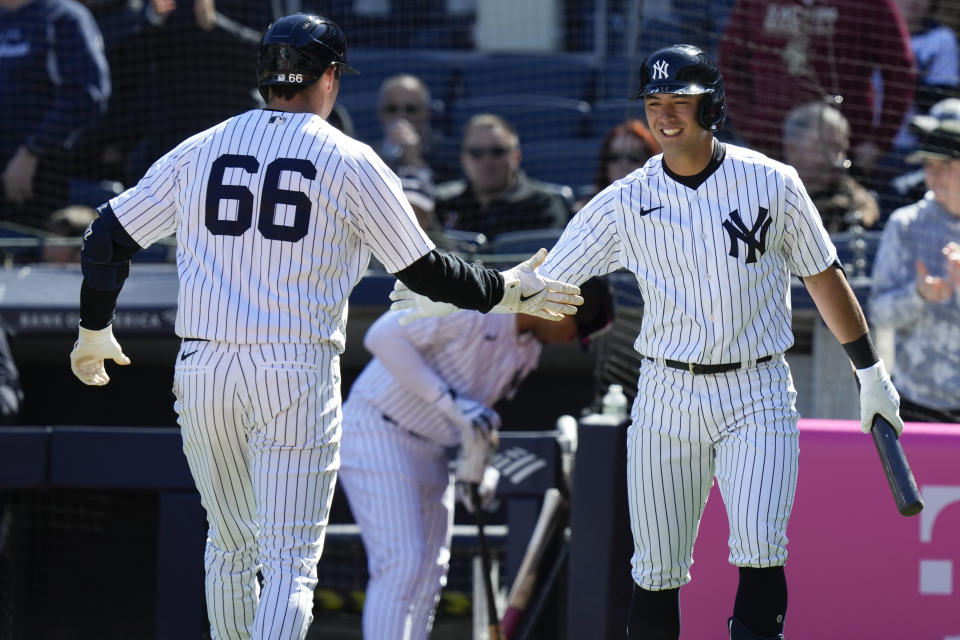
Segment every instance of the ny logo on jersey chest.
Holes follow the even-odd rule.
[[[748,264],[756,262],[756,252],[764,253],[766,235],[773,218],[769,217],[767,208],[759,207],[757,218],[752,227],[748,228],[741,218],[738,210],[734,210],[729,214],[729,218],[722,223],[729,236],[730,244],[728,255],[735,259],[739,258],[739,242],[743,242],[747,248],[745,263]]]

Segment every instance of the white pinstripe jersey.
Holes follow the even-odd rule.
[[[650,158],[645,165],[596,195],[571,221],[539,271],[551,277],[576,283],[623,267],[636,274],[644,304],[642,327],[634,346],[644,356],[707,364],[737,362],[786,351],[793,343],[790,297],[790,273],[805,277],[822,272],[836,260],[836,250],[795,170],[752,150],[726,144],[726,155],[719,168],[694,190],[677,182],[664,171],[661,154]]]
[[[371,250],[390,272],[401,270],[434,248],[419,226],[396,177],[370,147],[344,135],[317,115],[253,109],[189,138],[157,161],[136,186],[109,201],[113,211],[130,236],[143,248],[174,231],[178,238],[177,261],[180,282],[176,331],[178,336],[244,344],[280,342],[307,343],[329,340],[343,351],[348,295],[367,268]]]
[[[423,358],[427,366],[461,396],[492,406],[501,399],[512,397],[522,380],[536,368],[542,349],[542,344],[529,333],[517,334],[515,316],[510,314],[483,314],[473,311],[460,311],[448,316],[418,319],[402,329]],[[440,445],[449,446],[459,444],[462,435],[438,410],[436,406],[404,388],[377,358],[373,358],[352,385],[345,408],[347,414],[350,402],[365,402],[375,407],[401,427]],[[392,315],[400,312],[387,312]]]

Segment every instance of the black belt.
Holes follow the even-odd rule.
[[[687,363],[668,359],[664,359],[664,364],[669,367],[690,372],[695,375],[714,374],[727,372],[739,369],[747,364],[740,362],[717,364],[707,364]],[[757,359],[756,362],[758,364],[770,361],[774,358],[771,354]],[[645,359],[656,361],[656,359],[644,356]]]

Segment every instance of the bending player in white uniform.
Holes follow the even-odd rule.
[[[789,299],[791,272],[801,276],[827,326],[847,350],[860,381],[861,425],[866,432],[879,412],[900,432],[899,397],[875,352],[861,308],[836,261],[836,252],[795,170],[751,150],[721,143],[712,136],[725,119],[723,80],[714,62],[696,47],[679,45],[655,51],[641,65],[639,98],[644,99],[648,125],[664,152],[596,196],[569,223],[541,271],[577,283],[623,266],[636,274],[644,302],[643,324],[634,348],[644,356],[628,437],[628,491],[634,546],[631,572],[635,582],[627,636],[647,640],[677,640],[680,627],[678,590],[688,580],[697,529],[714,476],[719,484],[730,524],[730,559],[739,569],[739,585],[728,629],[733,640],[781,638],[788,595],[783,567],[787,558],[786,531],[796,487],[798,452],[796,394],[783,353],[793,344]],[[443,308],[395,291],[399,307],[417,306],[421,314],[441,312]]]
[[[529,315],[499,316],[466,311],[439,318],[426,318],[403,326],[403,312],[388,312],[372,325],[363,342],[374,357],[352,386],[344,407],[340,478],[367,551],[369,576],[363,613],[363,635],[366,640],[428,640],[437,603],[448,570],[455,487],[448,470],[447,447],[462,445],[454,476],[459,483],[481,484],[486,463],[493,450],[500,418],[491,407],[501,399],[511,397],[521,382],[538,364],[542,344],[571,341],[578,337],[583,343],[613,322],[612,300],[605,282],[593,279],[581,285],[584,303],[576,315],[554,323]]]
[[[269,108],[243,113],[184,141],[155,163],[138,184],[101,207],[100,216],[84,234],[80,335],[71,355],[72,370],[85,384],[107,384],[104,359],[129,364],[109,325],[132,255],[168,234],[176,233],[179,288],[176,332],[183,340],[174,375],[174,390],[186,457],[207,513],[206,599],[213,638],[304,638],[312,618],[313,592],[339,460],[341,406],[339,356],[343,349],[348,295],[367,268],[371,252],[414,291],[483,311],[528,312],[555,320],[575,310],[577,288],[543,280],[533,271],[545,253],[501,274],[438,252],[420,228],[396,178],[369,147],[347,137],[325,121],[335,103],[342,71],[347,71],[345,36],[337,25],[324,18],[299,14],[278,19],[264,33],[258,63],[260,87]]]

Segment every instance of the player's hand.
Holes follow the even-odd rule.
[[[443,395],[438,403],[438,408],[459,430],[461,437],[461,444],[459,454],[455,462],[455,477],[458,482],[478,484],[483,480],[484,471],[498,445],[498,432],[501,422],[499,414],[491,408],[479,402],[467,398],[457,397],[451,391]]]
[[[7,200],[16,204],[22,204],[33,197],[33,182],[38,164],[38,158],[25,147],[21,145],[9,161],[2,174],[2,179]]]
[[[411,310],[399,317],[399,324],[406,325],[420,318],[439,316],[443,316],[459,310],[454,304],[434,301],[409,289],[401,281],[397,280],[389,296],[392,302],[390,310]]]
[[[876,414],[883,416],[894,428],[898,437],[902,433],[904,425],[899,413],[900,398],[881,360],[870,367],[856,370],[856,374],[860,384],[861,429],[865,433],[869,433],[872,428],[873,419]]]
[[[104,361],[109,358],[119,365],[129,365],[131,361],[124,353],[112,333],[112,325],[100,330],[90,330],[79,327],[79,336],[70,355],[71,367],[73,372],[84,384],[96,386],[106,385],[110,379],[105,370]]]
[[[477,488],[481,509],[488,510],[494,499],[496,494],[496,490],[500,476],[499,470],[495,467],[491,465],[487,465],[484,470],[483,477]],[[472,493],[470,489],[471,485],[467,483],[457,482],[455,486],[456,498],[462,503],[469,513],[474,513],[476,507],[473,500]]]
[[[579,296],[579,287],[540,276],[535,270],[546,260],[547,250],[541,248],[534,256],[514,267],[501,273],[504,279],[504,295],[501,301],[491,310],[496,313],[524,313],[559,322],[565,315],[575,314],[578,306],[583,303],[583,298]]]

